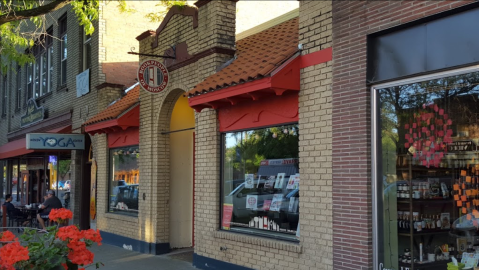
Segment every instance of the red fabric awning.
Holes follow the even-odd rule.
[[[0,159],[4,159],[24,155],[35,152],[32,150],[26,149],[26,140],[27,139],[23,138],[22,139],[16,140],[5,144],[1,146],[0,147]]]
[[[1,146],[0,147],[0,159],[5,159],[13,157],[20,156],[32,153],[36,151],[37,150],[34,150],[26,149],[26,138],[22,138],[22,139],[15,140],[7,143]],[[69,125],[47,131],[47,133],[71,133],[71,125]]]

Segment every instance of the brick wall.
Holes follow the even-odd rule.
[[[389,28],[466,4],[473,1],[333,1],[333,112],[332,120],[333,124],[333,226],[334,235],[333,239],[334,269],[372,269],[372,231],[371,172],[370,131],[371,125],[370,92],[366,84],[366,39],[368,34]]]

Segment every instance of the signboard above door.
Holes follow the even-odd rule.
[[[84,134],[64,134],[42,133],[30,133],[26,135],[26,149],[53,150],[84,150],[85,146],[85,138]]]
[[[44,118],[44,106],[38,107],[37,104],[33,98],[27,101],[27,109],[25,115],[21,117],[20,125],[23,127],[30,125],[43,120]]]

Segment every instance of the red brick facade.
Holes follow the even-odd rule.
[[[371,163],[371,108],[370,90],[366,83],[367,35],[474,2],[475,1],[333,1],[333,165],[333,261],[334,269],[373,269],[372,224]]]

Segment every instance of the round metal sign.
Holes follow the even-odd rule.
[[[151,93],[158,93],[162,91],[167,87],[169,80],[169,74],[167,68],[163,64],[158,61],[154,60],[144,60],[140,65],[138,71],[138,80],[142,88],[147,91]]]

